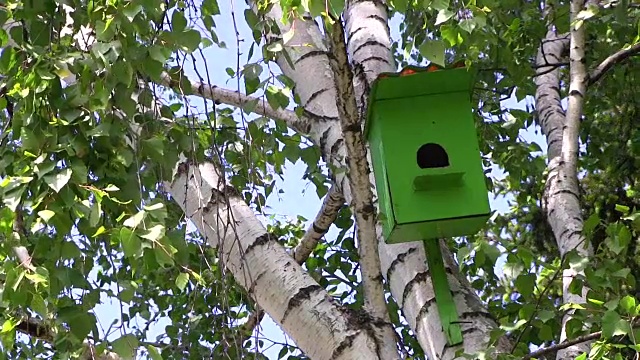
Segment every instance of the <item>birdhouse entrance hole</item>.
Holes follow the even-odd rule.
[[[418,166],[422,169],[429,168],[439,168],[446,167],[450,165],[449,158],[447,153],[443,147],[437,144],[433,143],[428,143],[423,145],[418,149],[417,154],[417,162]]]

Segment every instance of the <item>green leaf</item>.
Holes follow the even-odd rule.
[[[68,183],[72,175],[72,170],[69,168],[67,168],[54,175],[49,175],[44,177],[44,180],[50,188],[54,190],[58,194],[62,188]]]
[[[173,32],[177,34],[178,33],[183,32],[186,28],[187,24],[187,20],[184,15],[183,11],[174,11],[173,10],[171,23]]]
[[[123,336],[112,342],[113,350],[125,360],[131,360],[135,359],[135,358],[139,344],[138,339],[133,335],[129,334]]]
[[[130,258],[138,256],[141,252],[142,246],[142,242],[135,233],[131,230],[127,228],[121,228],[119,234],[119,241],[121,242],[123,250],[125,256]]]
[[[149,54],[150,57],[156,61],[162,64],[165,64],[168,59],[169,59],[171,55],[171,51],[165,47],[155,45],[148,48]]]
[[[538,318],[544,323],[545,323],[549,320],[554,319],[556,316],[555,312],[548,310],[543,310],[545,309],[538,311]]]
[[[624,312],[629,315],[633,316],[637,315],[635,314],[636,308],[636,303],[635,298],[629,295],[625,295],[620,301],[619,305]]]
[[[146,215],[146,211],[142,210],[130,217],[124,221],[123,225],[132,228],[137,228],[141,223],[144,219]]]
[[[536,274],[524,274],[517,277],[515,281],[515,287],[522,295],[526,297],[530,297],[533,293],[535,285]]]
[[[612,310],[609,310],[603,315],[602,320],[602,333],[604,338],[609,338],[620,335],[624,335],[628,334],[630,330],[629,323],[625,320],[621,319],[619,314]]]
[[[147,345],[146,347],[150,357],[151,357],[152,360],[163,360],[163,358],[161,355],[161,354],[157,348],[151,345]]]
[[[175,262],[172,256],[179,251],[172,246],[166,244],[161,246],[159,245],[154,247],[155,258],[158,264],[163,267],[170,267],[175,265]]]
[[[69,318],[64,321],[69,325],[71,333],[80,341],[84,341],[89,334],[96,326],[96,320],[95,315],[90,313],[86,313],[79,309],[75,309],[73,314]]]
[[[7,333],[13,331],[15,328],[19,323],[10,318],[6,320],[5,320],[3,324],[1,330],[0,328],[0,333]]]
[[[625,225],[618,223],[609,225],[607,231],[610,235],[606,238],[605,242],[608,248],[617,255],[621,254],[628,246],[631,241],[632,237],[631,233]],[[617,229],[617,233],[611,233]]]
[[[475,29],[477,25],[476,21],[472,18],[473,19],[463,19],[459,24],[460,28],[469,33],[472,33],[474,29]]]
[[[445,10],[449,8],[449,0],[432,0],[430,6],[432,8],[439,11],[441,10]]]
[[[130,22],[134,20],[134,19],[143,9],[142,5],[132,2],[127,4],[124,8],[122,12],[127,18]]]
[[[177,277],[175,281],[176,286],[177,286],[180,291],[184,291],[188,283],[189,279],[189,274],[187,273],[181,272]]]
[[[550,341],[554,339],[554,334],[553,336],[552,328],[548,325],[542,325],[538,330],[538,336],[540,340],[545,341]]]
[[[430,61],[436,64],[441,66],[445,66],[445,54],[446,46],[443,41],[437,40],[428,40],[419,47],[419,53]]]
[[[48,314],[47,306],[45,302],[45,301],[41,295],[37,293],[33,293],[32,296],[31,307],[38,315],[42,316],[42,318],[46,319]]]
[[[50,210],[42,210],[38,212],[38,216],[44,220],[45,222],[49,222],[49,221],[55,214],[55,212]]]
[[[184,32],[179,35],[179,43],[182,49],[187,52],[190,53],[198,49],[201,42],[201,37],[200,33],[196,30],[191,29]]]
[[[134,297],[136,291],[130,288],[126,288],[119,292],[118,297],[121,301],[128,303],[131,302]]]
[[[437,15],[435,24],[436,26],[441,24],[447,21],[456,13],[447,9],[442,9],[440,10],[439,10]]]
[[[157,224],[152,227],[146,232],[143,234],[139,236],[142,238],[147,239],[151,241],[157,241],[164,236],[165,232],[165,228],[163,225]]]

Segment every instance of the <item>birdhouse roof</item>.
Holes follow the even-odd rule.
[[[367,123],[370,121],[372,109],[377,101],[404,98],[418,97],[422,96],[464,91],[471,91],[474,78],[474,72],[465,67],[443,68],[431,64],[429,67],[421,67],[411,66],[405,67],[402,71],[394,73],[381,73],[373,83],[369,96]],[[369,127],[365,124],[365,135]]]
[[[373,84],[370,94],[370,103],[379,100],[402,98],[463,91],[470,91],[472,86],[473,72],[464,67],[448,68],[441,68],[433,65],[425,68],[412,66],[405,67],[402,71],[394,73],[384,73],[380,74]]]

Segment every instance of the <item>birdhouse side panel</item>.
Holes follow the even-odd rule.
[[[388,182],[385,159],[385,154],[381,132],[382,123],[374,119],[368,134],[370,151],[374,176],[375,180],[378,210],[383,228],[383,236],[385,240],[389,238],[396,224],[395,218],[393,212]],[[371,113],[375,117],[379,115],[375,110]]]
[[[397,223],[402,224],[465,217],[489,212],[487,192],[469,96],[467,92],[456,92],[418,97],[380,101],[376,102],[381,114],[390,114],[380,118],[382,141],[384,145],[386,167],[393,210]]]

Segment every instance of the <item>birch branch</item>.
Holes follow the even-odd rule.
[[[565,113],[561,103],[560,90],[560,70],[555,64],[561,62],[563,56],[563,52],[568,48],[569,42],[569,34],[557,36],[553,30],[550,28],[545,37],[541,42],[536,59],[536,75],[534,79],[536,86],[535,98],[538,115],[538,122],[546,139],[548,150],[548,158],[553,159],[559,156],[561,152],[562,142],[562,128],[564,123]]]
[[[328,231],[331,225],[336,219],[340,210],[344,204],[345,199],[334,184],[325,197],[322,205],[315,219],[308,229],[298,245],[292,250],[292,257],[301,265],[309,256],[320,240]]]
[[[367,159],[367,153],[361,127],[359,112],[356,102],[353,84],[353,74],[350,67],[345,42],[342,20],[338,18],[327,32],[332,46],[330,61],[333,71],[335,84],[337,93],[336,102],[341,121],[341,125],[344,141],[347,151],[347,163],[348,167],[347,176],[351,188],[361,189],[352,193],[351,205],[354,211],[358,238],[358,248],[362,272],[365,304],[372,315],[388,322],[389,320],[383,288],[376,233],[376,216],[369,176],[371,172]]]
[[[374,339],[368,326],[362,323],[356,324],[346,309],[340,306],[288,255],[283,246],[271,238],[252,210],[234,189],[226,185],[222,172],[212,163],[196,164],[183,157],[178,163],[172,181],[164,184],[174,199],[210,245],[218,249],[221,262],[234,278],[251,296],[292,338],[308,357],[316,359],[389,359],[372,346]]]
[[[555,158],[550,157],[545,206],[548,220],[554,234],[562,259],[572,251],[576,251],[582,259],[588,259],[591,254],[591,247],[582,234],[583,222],[579,200],[579,193],[577,173],[579,144],[579,130],[587,82],[587,71],[585,65],[585,23],[577,22],[578,14],[583,9],[585,4],[584,0],[573,0],[570,4],[570,17],[571,25],[569,37],[569,85],[568,106],[562,129],[560,154],[555,154]],[[570,289],[570,285],[575,278],[584,273],[585,260],[579,264],[563,270],[563,303],[583,303],[586,299],[587,288],[583,286],[581,294],[573,294]],[[560,350],[557,354],[557,360],[573,359],[589,349],[589,343],[579,343]],[[574,311],[569,311],[563,316],[560,342],[567,339],[567,323],[572,317]]]
[[[179,91],[182,82],[187,81],[190,87],[190,92],[204,98],[240,108],[273,119],[279,119],[284,121],[290,127],[296,131],[304,135],[308,133],[309,129],[304,125],[308,122],[301,118],[293,111],[285,109],[275,109],[268,104],[266,100],[254,97],[234,91],[198,82],[193,82],[188,79],[175,80],[167,73],[163,73],[161,85]]]
[[[627,48],[619,50],[619,51],[611,55],[601,62],[596,68],[592,70],[588,77],[588,86],[592,85],[598,81],[599,81],[601,77],[605,75],[607,71],[617,64],[621,63],[631,57],[636,55],[640,53],[640,42],[637,43]]]

